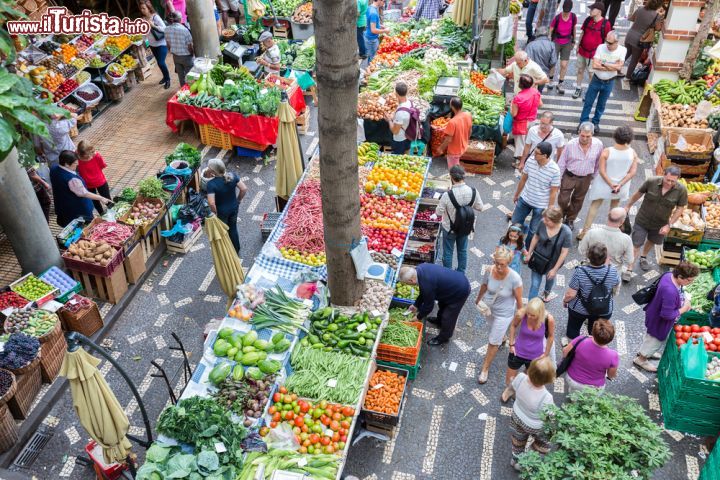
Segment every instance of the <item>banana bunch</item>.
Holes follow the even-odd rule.
[[[707,87],[706,81],[701,80],[697,80],[691,83],[684,81],[686,80],[671,81],[667,79],[663,79],[654,84],[654,88],[660,99],[664,103],[691,105],[695,105],[702,100]]]
[[[696,193],[715,192],[717,188],[714,184],[708,184],[700,182],[693,181],[689,182],[682,178],[678,181],[686,187],[688,193]]]
[[[509,10],[510,14],[518,14],[522,11],[522,7],[521,3],[514,0],[512,0],[509,6]]]
[[[374,162],[378,160],[379,156],[379,151],[380,147],[377,143],[364,142],[358,146],[358,161],[359,165],[364,165],[369,162]]]

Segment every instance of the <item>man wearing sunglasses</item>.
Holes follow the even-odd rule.
[[[595,127],[595,134],[599,134],[599,124],[609,98],[612,92],[615,80],[623,66],[627,49],[619,44],[619,39],[615,30],[607,33],[605,43],[597,47],[592,63],[594,73],[586,94],[579,124],[589,121],[592,108],[596,101],[595,110],[592,122]]]

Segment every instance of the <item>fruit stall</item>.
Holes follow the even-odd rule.
[[[33,82],[35,95],[49,99],[58,106],[78,115],[78,121],[81,125],[90,123],[94,114],[99,114],[113,102],[121,101],[125,92],[144,79],[143,67],[147,64],[143,37],[139,35],[106,36],[102,35],[70,35],[58,34],[32,38],[29,44],[24,36],[14,38],[18,52],[18,57],[15,63],[17,74],[25,76]]]
[[[277,471],[310,475],[316,478],[341,478],[344,462],[354,436],[364,430],[388,433],[397,425],[408,382],[418,374],[422,328],[404,308],[389,309],[396,288],[395,279],[409,241],[422,195],[436,196],[426,180],[430,163],[427,157],[379,154],[377,145],[360,144],[358,191],[361,197],[361,225],[364,237],[360,250],[366,246],[373,261],[368,268],[365,293],[354,308],[335,308],[328,305],[328,293],[322,280],[326,278],[318,159],[313,157],[243,283],[224,319],[207,334],[202,358],[177,404],[164,409],[157,423],[158,440],[149,450],[137,478],[149,478],[153,472],[164,472],[180,458],[210,473],[236,478],[255,478],[260,470],[268,479]],[[218,432],[207,437],[198,434],[215,424]]]
[[[174,132],[178,130],[176,122],[191,120],[198,126],[202,144],[228,149],[235,147],[257,151],[264,151],[268,146],[276,143],[279,123],[277,112],[283,92],[287,95],[289,103],[298,115],[303,113],[306,106],[302,91],[296,82],[272,75],[261,81],[256,80],[245,67],[236,67],[226,64],[216,64],[209,72],[201,74],[192,84],[185,86],[167,102],[166,123]]]

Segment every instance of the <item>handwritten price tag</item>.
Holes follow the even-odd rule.
[[[364,323],[358,325],[357,330],[359,332],[361,332],[367,329],[367,325]]]
[[[371,388],[374,390],[377,390],[383,388],[384,386],[384,384],[378,384]]]
[[[331,388],[335,388],[337,384],[337,379],[329,379],[327,383],[327,387]]]
[[[297,464],[299,467],[303,467],[307,465],[308,463],[307,458],[303,457],[302,456],[299,460],[298,458]]]
[[[223,442],[219,442],[215,443],[215,449],[217,453],[223,453],[227,451],[227,450]]]

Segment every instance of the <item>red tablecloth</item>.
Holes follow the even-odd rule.
[[[277,139],[279,121],[277,117],[270,117],[258,115],[245,116],[239,113],[207,108],[201,108],[179,103],[176,94],[167,101],[166,123],[173,132],[177,132],[178,128],[175,122],[190,119],[199,124],[210,124],[222,131],[243,139],[266,146],[275,144]],[[300,88],[295,86],[288,90],[290,104],[299,115],[306,107],[303,94]]]

